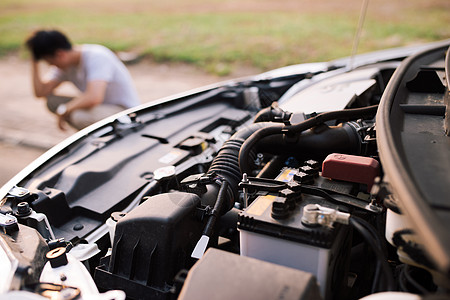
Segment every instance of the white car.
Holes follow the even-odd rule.
[[[0,299],[361,299],[419,299],[426,296],[450,297],[450,222],[449,53],[450,40],[427,45],[389,50],[323,63],[297,65],[268,72],[257,76],[210,86],[129,110],[92,125],[51,149],[1,188],[0,239]]]

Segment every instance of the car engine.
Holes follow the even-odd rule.
[[[4,271],[0,286],[0,299],[362,299],[393,299],[398,296],[447,298],[450,285],[450,235],[446,232],[449,210],[449,83],[448,41],[411,56],[404,50],[390,54],[362,57],[350,71],[344,61],[303,65],[267,73],[247,79],[220,84],[131,110],[93,125],[52,149],[3,188],[0,218],[0,263]]]

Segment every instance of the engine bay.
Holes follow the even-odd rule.
[[[20,299],[29,295],[58,299],[356,299],[386,291],[446,297],[450,282],[450,255],[445,230],[448,219],[448,125],[448,63],[447,44],[405,60],[404,56],[360,66],[353,70],[335,67],[275,77],[270,76],[229,83],[129,112],[79,135],[77,139],[55,150],[50,157],[8,189],[1,206],[1,263],[10,267],[0,291],[9,299]],[[434,201],[430,208],[421,208],[427,217],[436,213],[435,224],[413,222],[421,204],[409,204],[399,189],[407,176],[395,174],[393,161],[399,163],[411,174],[411,184],[424,193],[415,203]],[[439,179],[427,180],[434,172],[440,173]],[[426,163],[411,163],[426,156]],[[414,131],[414,139],[404,133]]]

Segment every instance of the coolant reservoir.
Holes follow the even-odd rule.
[[[387,209],[386,220],[386,226],[385,235],[386,239],[389,243],[395,247],[397,247],[396,246],[393,241],[393,237],[395,232],[411,228],[411,226],[408,222],[406,217],[398,213],[397,213],[390,209]]]

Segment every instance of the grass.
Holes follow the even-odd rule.
[[[70,0],[62,1],[40,0],[3,0],[0,4],[0,55],[15,52],[27,56],[22,44],[29,33],[40,28],[58,28],[65,32],[77,43],[99,43],[118,51],[134,51],[158,61],[174,61],[194,64],[210,72],[224,75],[232,71],[236,65],[249,65],[264,70],[302,62],[323,61],[349,55],[359,14],[360,1],[334,0],[335,6],[317,7],[317,1],[287,0],[280,1],[254,0],[228,1],[206,0],[191,0],[188,5],[184,0],[170,0],[166,2],[154,0],[125,0],[105,1]],[[399,12],[392,11],[384,12],[375,2],[370,4],[361,41],[360,52],[444,39],[450,37],[448,0],[432,0],[426,5],[416,0],[411,0],[405,8],[402,0],[392,0],[388,3],[398,3],[391,9],[402,8]]]

